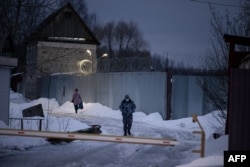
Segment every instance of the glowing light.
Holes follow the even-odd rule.
[[[85,59],[78,62],[78,63],[80,70],[81,73],[89,73],[92,65],[92,62],[89,60]]]
[[[78,38],[64,37],[48,37],[48,39],[56,40],[60,40],[71,41],[84,41],[87,39],[83,38]]]
[[[89,49],[85,51],[87,52],[91,57],[92,53]]]
[[[107,57],[108,55],[109,54],[105,53],[100,57]]]

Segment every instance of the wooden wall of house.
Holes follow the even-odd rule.
[[[89,40],[93,39],[92,38],[90,34],[83,27],[86,25],[83,25],[83,23],[77,15],[72,12],[74,12],[73,9],[69,8],[65,8],[62,12],[58,13],[53,19],[53,21],[49,22],[42,30],[40,33],[40,38],[55,37],[64,37],[79,38],[83,38],[83,37]]]
[[[229,123],[230,121],[229,128],[229,150],[234,151],[242,151],[244,150],[249,151],[250,149],[250,120],[249,122],[250,116],[250,70],[248,69],[231,69],[230,72],[230,83],[229,110]]]

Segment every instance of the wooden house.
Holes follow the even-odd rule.
[[[250,116],[250,73],[250,69],[249,67],[250,61],[249,57],[250,53],[249,51],[243,51],[237,50],[237,45],[248,47],[250,46],[250,38],[230,35],[225,34],[224,37],[225,41],[229,44],[229,68],[228,66],[229,74],[229,93],[228,102],[227,127],[227,131],[229,135],[229,143],[228,147],[229,151],[250,151],[250,120],[249,122]]]
[[[92,73],[96,71],[96,49],[99,42],[78,14],[70,3],[68,3],[55,12],[48,16],[37,28],[30,36],[28,39],[27,50],[26,67],[25,88],[24,92],[25,96],[32,99],[39,97],[39,78],[44,76],[53,74],[58,73]]]

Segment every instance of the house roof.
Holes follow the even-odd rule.
[[[30,36],[28,40],[28,42],[41,40],[42,41],[49,41],[64,42],[75,43],[94,44],[99,45],[100,43],[76,11],[71,4],[72,3],[67,3],[67,4],[48,16],[37,28]]]
[[[231,35],[225,34],[224,36],[224,40],[227,42],[234,44],[238,44],[248,46],[250,46],[250,38],[246,37]]]
[[[246,51],[235,51],[235,46],[236,44],[246,46],[250,46],[250,39],[249,37],[245,37],[232,35],[225,34],[224,37],[225,42],[228,42],[230,44],[229,53],[229,68],[238,68],[241,63],[245,62],[250,60],[246,58],[250,53],[249,51],[245,52]]]

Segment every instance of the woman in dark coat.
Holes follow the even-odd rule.
[[[82,106],[78,106],[83,104],[80,103],[82,103],[82,99],[80,94],[78,93],[78,89],[75,89],[75,91],[72,97],[72,102],[74,105],[75,111],[77,114],[77,111],[80,107],[82,110]]]
[[[130,131],[132,126],[133,116],[133,114],[135,110],[136,106],[133,101],[132,101],[128,95],[126,95],[124,99],[122,101],[119,107],[119,108],[122,113],[123,118],[123,122],[124,136],[131,135],[131,131]]]

